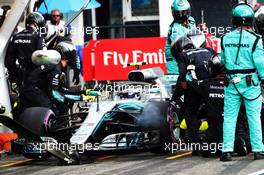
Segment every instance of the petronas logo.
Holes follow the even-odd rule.
[[[178,3],[179,6],[184,6],[184,2],[181,0],[179,0]]]

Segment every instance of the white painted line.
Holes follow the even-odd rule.
[[[264,174],[264,169],[250,174],[248,175],[260,175]]]

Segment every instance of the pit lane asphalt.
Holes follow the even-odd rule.
[[[205,158],[198,156],[194,156],[190,155],[190,152],[184,152],[173,154],[175,155],[169,154],[158,155],[147,152],[139,152],[135,153],[126,153],[111,155],[112,154],[104,155],[97,155],[95,162],[88,164],[84,161],[82,165],[60,166],[57,165],[57,160],[53,158],[50,158],[46,160],[38,161],[25,159],[21,156],[14,155],[10,156],[2,156],[0,163],[0,175],[15,175],[19,174],[28,175],[51,175],[55,174],[66,175],[84,174],[101,175],[110,175],[114,174],[119,175],[147,175],[172,174],[187,175],[204,174],[202,175],[213,174],[237,174],[241,175],[250,174],[264,169],[264,160],[253,161],[253,155],[251,154],[245,157],[234,157],[234,161],[230,162],[220,162],[218,158]]]

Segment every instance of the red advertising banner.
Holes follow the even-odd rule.
[[[136,68],[134,67],[129,67],[128,64],[130,63],[147,62],[147,65],[142,66],[142,68],[161,67],[166,74],[165,57],[164,48],[165,46],[166,38],[154,37],[149,38],[140,38],[118,39],[105,39],[93,41],[89,42],[88,46],[83,49],[83,67],[84,79],[85,81],[100,80],[127,80],[128,72]]]
[[[152,37],[148,38],[139,38],[117,39],[110,39],[94,40],[90,41],[88,45],[83,49],[83,72],[85,81],[104,80],[127,80],[128,73],[136,67],[129,67],[128,64],[129,63],[147,62],[147,65],[142,66],[141,68],[160,67],[164,70],[164,73],[166,73],[166,62],[164,50],[166,39],[165,37]],[[216,52],[220,53],[220,39],[214,38],[211,45]]]

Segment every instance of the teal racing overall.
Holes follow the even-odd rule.
[[[225,66],[227,70],[226,77],[226,85],[224,89],[224,112],[223,135],[223,147],[222,152],[233,152],[234,148],[235,129],[238,115],[242,101],[245,105],[247,118],[249,126],[250,140],[252,148],[252,152],[258,152],[263,151],[262,134],[260,115],[262,102],[261,93],[260,80],[264,80],[264,63],[263,46],[261,37],[253,32],[239,28],[238,28],[222,37],[221,45],[222,49],[221,52],[221,61]]]
[[[166,61],[167,61],[166,65],[167,73],[170,74],[179,74],[179,72],[177,64],[171,53],[171,49],[170,51],[172,40],[173,42],[176,38],[181,37],[187,34],[188,32],[196,27],[195,21],[193,17],[189,17],[188,20],[188,26],[184,26],[182,23],[176,22],[175,21],[171,24],[169,29],[168,34],[166,41],[165,50]]]

